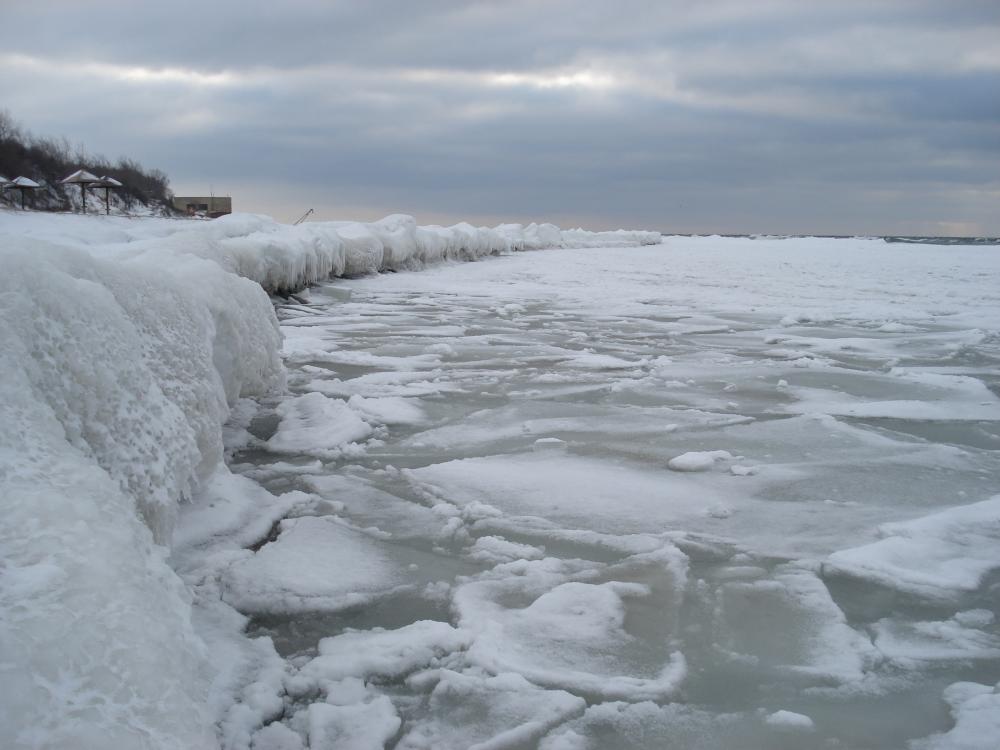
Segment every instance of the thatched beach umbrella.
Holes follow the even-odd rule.
[[[95,186],[100,185],[102,179],[85,170],[80,169],[60,181],[61,184],[79,184],[81,189],[82,203],[82,212],[86,214],[86,190],[88,186]]]
[[[28,177],[19,176],[12,181],[7,187],[20,190],[21,194],[21,204],[22,210],[25,209],[25,195],[26,191],[39,189],[41,185]]]
[[[114,178],[107,176],[102,176],[98,184],[99,187],[103,187],[105,190],[106,216],[110,214],[110,189],[116,189],[122,187],[122,183]]]

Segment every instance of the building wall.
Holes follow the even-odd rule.
[[[179,211],[216,216],[232,213],[232,198],[228,196],[175,196],[172,201],[173,207]],[[188,208],[193,205],[193,209]]]

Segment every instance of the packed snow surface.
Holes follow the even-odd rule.
[[[541,225],[418,227],[408,218],[289,227],[246,215],[215,222],[23,216],[0,215],[1,409],[7,428],[0,440],[0,476],[4,485],[0,744],[11,747],[296,749],[311,748],[688,748],[941,750],[1000,746],[1000,514],[1000,255],[980,247],[895,245],[864,239],[666,238],[640,233],[589,234]],[[274,306],[262,289],[285,291],[319,284]],[[357,277],[376,270],[424,271]]]

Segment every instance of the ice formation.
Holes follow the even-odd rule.
[[[0,733],[4,746],[36,746],[189,748],[215,746],[215,719],[205,709],[211,678],[204,644],[191,626],[191,593],[165,561],[180,504],[196,495],[218,501],[196,506],[197,523],[188,524],[178,542],[193,547],[198,523],[214,526],[219,536],[238,535],[289,503],[264,509],[253,503],[254,490],[235,490],[223,464],[222,426],[238,399],[282,388],[281,339],[267,291],[291,291],[331,276],[418,267],[426,264],[550,246],[659,243],[659,234],[562,232],[552,225],[418,227],[410,216],[392,216],[374,224],[328,223],[291,227],[260,216],[238,215],[212,222],[110,219],[4,212],[0,219],[0,414],[7,428],[0,438],[0,470],[7,502],[0,532],[4,548],[2,612],[4,663]],[[311,447],[322,454],[368,436],[372,429],[358,414],[382,422],[418,420],[419,410],[400,401],[361,399],[348,406],[316,393],[300,397],[324,402],[319,411],[286,401],[283,425],[268,446],[275,451]],[[310,595],[301,585],[269,605],[288,606]],[[309,519],[301,519],[286,537],[307,532]]]
[[[994,387],[1000,258],[975,248],[902,247],[864,239],[666,238],[644,233],[589,234],[543,226],[419,227],[409,218],[287,227],[253,215],[208,222],[0,214],[0,387],[3,569],[0,573],[0,743],[5,747],[299,749],[324,747],[614,749],[660,747],[993,749],[998,739],[997,485],[1000,406]],[[269,299],[264,290],[285,293],[318,284],[288,300]],[[428,267],[426,273],[367,274]]]

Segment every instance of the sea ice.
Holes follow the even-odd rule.
[[[440,658],[454,652],[466,649],[471,644],[471,633],[442,622],[425,620],[416,622],[395,630],[349,631],[337,636],[322,639],[319,644],[319,655],[306,664],[299,673],[299,679],[341,680],[348,677],[358,677],[366,680],[404,677],[415,670],[436,666]]]
[[[375,540],[363,533],[347,527],[338,519],[328,516],[306,517],[281,521],[279,538],[233,564],[223,578],[223,597],[241,612],[280,612],[335,610],[368,602],[402,584],[400,571]]]
[[[844,746],[951,748],[995,745],[997,630],[993,608],[1000,403],[993,390],[1000,255],[961,247],[897,246],[876,240],[685,238],[642,233],[591,234],[543,225],[420,227],[409,217],[288,227],[245,214],[211,222],[101,220],[0,214],[0,417],[0,473],[9,502],[0,532],[5,551],[0,613],[9,664],[0,702],[0,737],[7,745],[130,746],[292,750],[319,747],[480,748],[814,748]],[[403,269],[503,254],[489,263],[444,263],[431,271],[339,280],[275,308],[259,285],[283,294],[334,276]],[[945,683],[953,716],[927,709]],[[708,471],[670,471],[678,458]]]
[[[700,451],[688,452],[671,459],[668,463],[668,467],[674,471],[687,472],[700,472],[709,470],[718,462],[734,458],[728,451],[717,450],[715,451]]]
[[[344,401],[328,397],[315,391],[281,402],[276,409],[281,419],[276,432],[267,442],[267,448],[275,452],[305,454],[327,457],[337,454],[338,450],[352,443],[365,440],[372,434],[372,428]]]
[[[910,744],[911,750],[993,750],[1000,735],[1000,683],[994,686],[968,682],[960,682],[950,685],[944,692],[943,698],[950,707],[956,725],[950,730]]]
[[[430,695],[427,717],[413,724],[396,746],[400,750],[501,750],[518,747],[539,739],[551,728],[584,711],[586,704],[583,699],[563,691],[539,689],[517,674],[507,673],[491,677],[443,670],[436,675],[437,681]]]
[[[989,571],[1000,568],[1000,494],[980,502],[951,508],[913,520],[881,525],[879,530],[883,538],[875,543],[832,553],[824,565],[825,575],[844,574],[872,580],[888,587],[931,598],[951,598],[962,592],[976,589]]]

